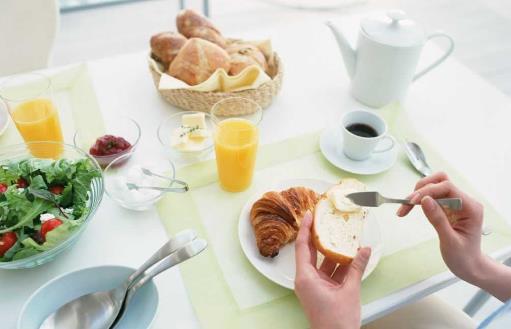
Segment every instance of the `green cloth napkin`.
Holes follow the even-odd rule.
[[[88,71],[86,64],[80,64],[67,67],[48,73],[52,83],[53,93],[53,100],[58,110],[60,121],[65,143],[73,145],[73,137],[76,130],[83,129],[93,134],[100,135],[104,132],[104,125],[100,109]],[[0,138],[0,145],[5,146],[24,142],[11,119],[9,126],[5,132]]]
[[[217,184],[216,165],[214,160],[192,165],[178,170],[178,177],[188,182],[192,190],[186,194],[168,194],[158,205],[159,214],[170,235],[183,229],[194,228],[211,243],[206,252],[184,264],[180,268],[190,299],[203,328],[258,328],[267,327],[290,328],[307,328],[307,322],[293,292],[275,285],[257,272],[244,257],[239,244],[237,230],[239,213],[248,198],[259,188],[274,180],[293,178],[315,178],[335,182],[344,177],[355,177],[371,188],[392,196],[401,196],[409,194],[418,178],[404,156],[400,156],[395,166],[385,173],[369,176],[359,176],[347,173],[332,166],[321,155],[318,145],[319,133],[312,133],[261,147],[258,154],[257,168],[253,185],[249,190],[241,193],[229,193],[221,190]],[[371,210],[381,226],[384,245],[384,255],[375,271],[362,284],[362,304],[368,303],[447,270],[441,258],[435,233],[419,210],[405,219],[398,220],[394,213],[397,207],[387,206]],[[433,167],[446,171],[457,185],[474,195],[473,191],[455,171],[449,168],[421,138],[414,133],[400,107],[394,104],[379,112],[389,123],[396,139],[405,136],[418,142],[423,146]],[[492,227],[494,233],[483,238],[483,249],[488,253],[508,245],[511,241],[511,231],[501,216],[486,203],[486,224]]]

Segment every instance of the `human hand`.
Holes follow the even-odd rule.
[[[371,253],[370,248],[361,248],[357,255],[349,266],[335,268],[338,264],[325,258],[319,269],[316,268],[317,258],[317,252],[311,241],[312,214],[308,211],[302,221],[295,244],[296,254],[296,269],[295,292],[303,307],[312,329],[351,329],[360,328],[360,287],[362,277]]]
[[[483,206],[478,202],[457,188],[448,178],[446,174],[440,172],[422,179],[415,185],[415,192],[411,194],[409,198],[412,203],[421,205],[424,213],[439,235],[441,253],[444,261],[451,271],[460,278],[471,283],[475,281],[484,259],[481,249],[481,236],[483,217]],[[462,208],[459,212],[443,208],[433,200],[440,198],[462,198]],[[413,206],[401,206],[396,214],[401,217],[406,216],[411,210]]]

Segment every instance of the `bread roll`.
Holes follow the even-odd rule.
[[[176,18],[176,24],[179,32],[188,38],[199,38],[207,40],[223,48],[227,47],[226,46],[226,41],[218,29],[205,17],[201,15],[195,11],[190,9],[185,9],[178,14]]]
[[[312,237],[313,243],[319,252],[327,258],[332,260],[341,265],[346,265],[350,263],[356,255],[359,249],[365,220],[367,215],[367,211],[359,206],[353,204],[345,195],[366,190],[364,184],[354,179],[344,179],[340,184],[333,187],[325,194],[319,200],[315,208],[312,232]]]
[[[196,85],[208,79],[217,69],[222,68],[228,73],[230,66],[229,57],[226,51],[215,44],[203,39],[193,38],[187,41],[169,67],[168,72],[170,75],[185,82],[189,85]]]
[[[153,56],[155,57],[155,59],[162,63],[165,67],[167,69],[180,50],[187,40],[184,36],[179,33],[175,32],[161,32],[151,37],[150,44]]]
[[[257,65],[265,71],[268,69],[266,59],[264,55],[256,46],[246,43],[234,43],[230,45],[226,49],[230,56],[231,66],[229,73],[231,75],[236,75],[244,69],[249,66],[253,65]]]

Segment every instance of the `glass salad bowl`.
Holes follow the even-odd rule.
[[[160,124],[157,131],[157,136],[163,148],[165,154],[173,161],[180,165],[205,160],[212,151],[214,147],[213,138],[213,130],[214,128],[211,115],[202,112],[190,111],[182,111],[171,115],[164,119]],[[191,149],[180,148],[175,145],[177,136],[176,135],[176,130],[182,128],[183,116],[188,115],[195,115],[197,114],[204,114],[204,118],[206,129],[208,135],[204,140],[199,143],[194,145]]]
[[[102,129],[90,130],[92,129],[76,131],[73,140],[74,146],[80,148],[96,159],[95,160],[104,168],[120,156],[133,153],[137,146],[141,136],[141,129],[139,124],[134,120],[125,116],[121,116],[105,120],[107,126]],[[105,138],[108,134],[117,138],[121,137],[131,145],[131,146],[119,148],[119,150],[110,154],[105,155],[91,154],[92,149],[96,142],[100,138]],[[113,143],[107,141],[103,144]],[[129,157],[125,157],[126,160]]]
[[[59,142],[29,142],[31,143],[13,145],[0,148],[0,239],[5,239],[5,233],[9,234],[11,247],[0,251],[0,269],[18,269],[35,267],[55,259],[59,254],[68,249],[77,241],[93,217],[103,197],[104,187],[101,169],[96,160],[79,148]],[[60,221],[59,225],[46,226],[49,221]],[[48,158],[42,154],[52,154]],[[32,154],[39,154],[38,158]]]

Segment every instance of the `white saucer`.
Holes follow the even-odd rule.
[[[370,175],[383,172],[391,168],[397,160],[398,150],[397,142],[392,149],[386,152],[378,153],[374,153],[369,159],[361,161],[356,161],[349,158],[342,152],[342,147],[343,137],[339,127],[326,128],[321,135],[320,140],[320,148],[322,153],[329,162],[340,169],[356,174],[365,175]]]

